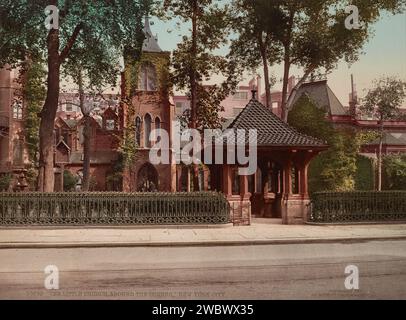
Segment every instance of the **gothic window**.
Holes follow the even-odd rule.
[[[13,106],[13,119],[21,120],[23,117],[23,107],[21,102],[15,102]]]
[[[106,130],[110,131],[115,130],[115,120],[113,119],[107,119],[106,122]]]
[[[135,137],[137,146],[140,146],[141,142],[141,118],[137,116],[135,120]]]
[[[138,89],[142,91],[156,91],[157,89],[157,77],[156,70],[155,66],[151,63],[147,62],[142,65],[140,69],[139,82]]]
[[[144,118],[144,147],[149,148],[151,147],[150,137],[152,126],[152,119],[150,115],[148,114],[146,114]]]
[[[158,116],[157,118],[156,116],[155,123],[155,128],[156,130],[160,130],[161,128],[161,121]],[[159,137],[157,137],[156,140],[158,142],[162,139]]]

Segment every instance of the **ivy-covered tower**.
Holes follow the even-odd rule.
[[[144,27],[145,38],[140,57],[133,56],[126,57],[123,83],[122,87],[125,91],[124,98],[125,103],[123,109],[123,148],[126,165],[123,180],[123,191],[176,191],[176,166],[171,164],[152,165],[149,158],[150,149],[155,143],[156,138],[151,136],[151,132],[155,129],[165,129],[171,136],[171,124],[174,117],[174,107],[170,100],[171,88],[169,81],[170,52],[163,51],[159,46],[157,38],[152,33],[148,16],[146,17]]]

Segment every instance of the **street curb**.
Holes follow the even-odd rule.
[[[151,247],[179,247],[226,246],[242,246],[265,245],[305,244],[332,243],[358,243],[374,241],[397,241],[406,240],[406,236],[394,236],[390,237],[370,237],[348,238],[304,238],[282,239],[258,240],[225,241],[224,240],[216,241],[200,241],[178,242],[126,242],[106,243],[100,242],[96,243],[88,242],[44,243],[0,243],[0,249],[37,249],[41,248],[45,249],[82,248],[106,248]]]

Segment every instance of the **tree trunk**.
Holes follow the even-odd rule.
[[[384,125],[382,117],[381,116],[380,137],[378,153],[378,161],[377,165],[378,169],[377,180],[378,178],[377,185],[377,191],[382,191],[382,159],[383,145],[384,129]]]
[[[284,69],[283,84],[282,92],[281,119],[286,122],[287,122],[287,104],[288,86],[290,71],[290,57],[288,52],[285,52],[290,49],[286,48],[285,49]]]
[[[272,110],[271,107],[272,107],[271,98],[271,89],[269,75],[268,59],[267,55],[266,44],[261,40],[263,39],[259,39],[261,56],[262,57],[264,73],[265,81],[265,87],[266,103],[266,107]]]
[[[51,29],[47,37],[48,55],[48,70],[47,93],[45,103],[40,115],[41,119],[39,131],[40,145],[40,150],[38,186],[38,191],[45,192],[54,192],[54,122],[55,120],[59,97],[60,70],[59,49],[59,31],[55,29]]]
[[[84,137],[84,145],[83,149],[84,151],[83,172],[82,191],[86,192],[89,191],[90,181],[90,151],[91,153],[90,146],[90,140],[91,134],[90,136],[91,126],[91,116],[87,114],[84,117],[84,122],[85,124],[83,133]]]
[[[193,3],[192,29],[192,57],[194,57],[193,62],[190,78],[191,82],[191,122],[190,129],[197,129],[197,110],[198,106],[197,101],[197,82],[196,69],[197,67],[195,63],[197,56],[197,39],[198,31],[197,33],[198,13],[198,1],[194,0]],[[198,176],[199,170],[197,164],[193,164],[193,176],[194,192],[198,187],[199,183],[198,182]]]
[[[291,48],[290,48],[292,40],[292,36],[295,13],[297,13],[293,10],[290,10],[288,23],[287,27],[289,31],[283,43],[284,51],[284,68],[283,85],[282,94],[281,119],[287,123],[287,114],[288,86],[290,73],[291,61]]]
[[[90,173],[90,130],[91,122],[90,111],[85,109],[84,100],[85,96],[84,95],[83,83],[83,79],[81,71],[79,71],[78,76],[79,93],[80,107],[82,113],[84,117],[84,128],[83,132],[84,140],[83,154],[84,152],[83,169],[82,191],[86,192],[89,191]]]

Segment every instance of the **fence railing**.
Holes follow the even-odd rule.
[[[309,222],[322,223],[335,223],[358,222],[406,221],[406,191],[363,192],[325,192],[315,193],[312,195],[311,208],[308,219]]]
[[[159,224],[224,224],[230,222],[229,205],[223,194],[211,192],[204,192],[200,193],[0,193],[0,225],[136,225]]]

